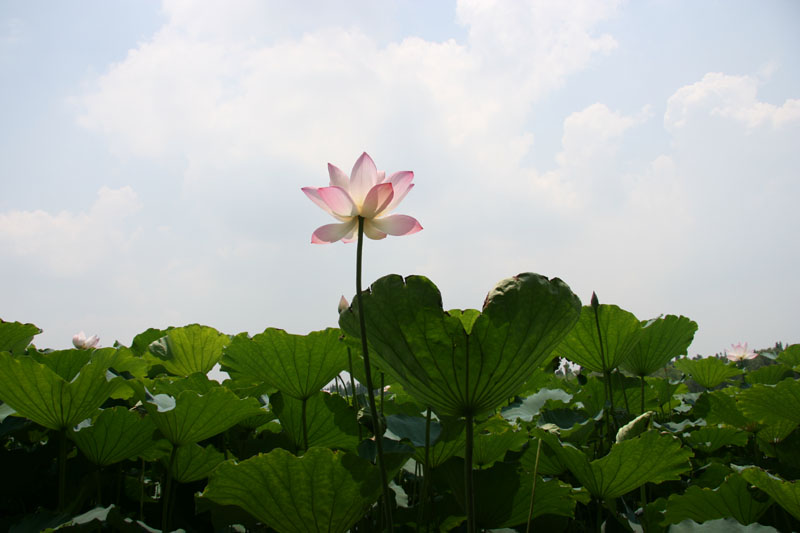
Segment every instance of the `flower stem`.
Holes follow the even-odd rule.
[[[162,531],[165,532],[169,531],[170,519],[170,505],[172,478],[172,470],[176,455],[177,449],[177,445],[173,444],[172,450],[170,456],[168,465],[166,471],[166,478],[163,491],[161,496],[163,500],[162,505]]]
[[[530,533],[531,529],[531,524],[533,516],[534,502],[535,491],[536,485],[536,479],[538,471],[539,460],[540,456],[542,438],[539,438],[538,441],[533,474],[533,478],[529,510],[527,521],[526,533]]]
[[[373,390],[374,390],[372,381],[365,322],[365,310],[363,305],[361,284],[362,264],[362,255],[364,235],[364,217],[358,216],[358,225],[356,280],[356,295],[359,311],[359,321],[364,362],[368,401],[373,420],[373,427],[375,431],[375,439],[377,454],[377,463],[380,471],[383,488],[384,506],[387,522],[388,530],[393,532],[393,525],[390,492],[383,454],[382,436],[383,436],[382,423],[377,410]]]
[[[472,463],[473,461],[474,419],[473,415],[470,411],[465,418],[466,431],[465,450],[465,490],[467,517],[467,533],[476,533],[475,513],[474,504],[473,472]]]
[[[59,470],[58,481],[58,507],[60,511],[64,511],[66,504],[66,472],[67,450],[67,442],[66,429],[61,429],[59,437],[59,457],[58,466]]]

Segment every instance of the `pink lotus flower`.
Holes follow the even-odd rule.
[[[378,171],[373,160],[367,153],[363,153],[355,163],[350,177],[334,165],[328,164],[330,187],[303,187],[303,192],[315,203],[341,223],[324,225],[316,229],[312,236],[312,243],[330,243],[338,241],[349,242],[356,240],[359,216],[364,218],[364,234],[371,239],[384,239],[387,234],[397,236],[410,235],[423,229],[416,219],[405,215],[389,215],[412,188],[413,172],[409,171],[396,172],[387,179],[385,171]]]
[[[726,357],[730,360],[735,362],[742,361],[746,359],[753,359],[758,356],[755,352],[748,350],[748,343],[739,343],[735,345],[731,345],[732,350],[728,351],[726,349]]]
[[[81,332],[73,336],[72,342],[75,348],[82,349],[91,349],[96,347],[99,341],[99,338],[96,334],[88,338],[82,330]]]

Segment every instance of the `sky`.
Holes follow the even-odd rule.
[[[416,186],[395,211],[418,218],[424,229],[417,234],[364,243],[364,284],[390,273],[426,275],[440,288],[445,308],[478,308],[497,281],[525,271],[563,279],[586,305],[595,290],[601,303],[616,304],[644,320],[664,314],[686,315],[700,325],[689,355],[718,353],[741,341],[756,349],[800,341],[796,310],[799,301],[800,165],[800,3],[790,0],[739,1],[384,0],[298,1],[87,0],[80,2],[0,0],[0,319],[34,323],[44,330],[34,341],[38,347],[67,348],[78,331],[99,335],[103,346],[126,344],[145,329],[201,323],[230,334],[276,327],[300,334],[336,326],[338,300],[355,294],[355,244],[311,245],[313,229],[334,221],[301,193],[301,186],[328,186],[328,162],[348,172],[364,150],[387,172],[412,170]]]

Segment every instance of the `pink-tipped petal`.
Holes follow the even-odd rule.
[[[303,187],[302,190],[306,195],[310,199],[317,205],[321,208],[328,213],[332,215],[334,214],[326,203],[322,198],[319,192],[319,188],[313,187]]]
[[[358,205],[362,204],[366,196],[372,187],[376,185],[378,181],[378,173],[374,162],[368,154],[364,152],[355,163],[351,174],[349,192],[354,202]]]
[[[375,219],[366,219],[364,223],[364,232],[365,236],[373,240],[379,240],[384,239],[387,235],[386,233],[378,230],[374,224]]]
[[[388,183],[383,183],[375,186],[368,193],[359,211],[360,215],[367,219],[373,218],[381,213],[391,202],[394,194],[392,184]]]
[[[409,235],[417,232],[423,229],[419,223],[415,218],[405,215],[391,215],[385,217],[373,219],[371,222],[377,230],[395,236]]]
[[[388,181],[392,184],[394,191],[394,196],[391,202],[384,211],[384,214],[388,214],[395,209],[397,205],[401,202],[414,186],[412,182],[414,177],[414,173],[410,171],[403,171],[392,174]]]
[[[330,224],[319,227],[313,232],[311,242],[315,244],[321,244],[332,243],[349,236],[354,230],[357,224],[356,219],[354,219],[349,222],[338,224]]]
[[[349,177],[341,170],[337,167],[329,163],[328,168],[330,180],[330,186],[336,186],[341,188],[346,191],[349,191]]]
[[[347,192],[339,187],[332,186],[328,187],[319,188],[317,192],[323,201],[329,208],[329,212],[335,216],[340,217],[350,217],[358,214],[358,210]]]

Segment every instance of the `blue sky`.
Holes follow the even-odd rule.
[[[310,245],[311,231],[330,220],[299,191],[302,186],[326,186],[328,161],[348,172],[360,153],[367,150],[382,170],[414,170],[416,187],[397,210],[416,217],[426,229],[412,236],[366,242],[365,283],[388,273],[427,275],[440,287],[446,307],[478,307],[496,281],[526,270],[563,278],[586,304],[593,292],[647,320],[662,313],[687,315],[700,325],[690,353],[713,354],[743,340],[756,347],[800,340],[794,315],[800,295],[797,200],[800,196],[800,71],[795,52],[800,49],[800,5],[792,1],[580,1],[570,2],[476,1],[215,2],[99,0],[75,3],[6,0],[0,4],[0,272],[4,281],[0,318],[32,322],[44,329],[36,345],[62,349],[78,330],[100,335],[102,344],[125,343],[147,328],[202,322],[230,334],[278,326],[298,334],[335,325],[338,298],[354,294],[355,245]]]

